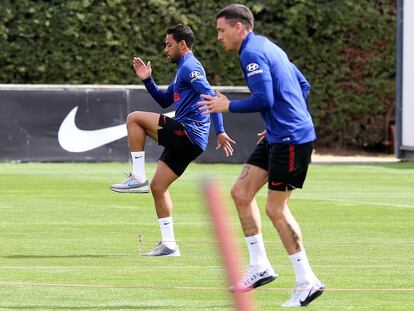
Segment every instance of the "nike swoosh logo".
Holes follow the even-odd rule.
[[[127,136],[127,130],[125,124],[94,130],[83,130],[78,128],[75,122],[75,119],[78,108],[78,106],[72,109],[62,122],[58,132],[58,140],[61,147],[67,151],[76,153],[89,151],[110,143]],[[175,116],[175,111],[164,114],[172,118]]]
[[[299,301],[301,305],[302,306],[306,304],[308,299],[309,299],[309,298],[311,294],[312,290],[310,290],[307,296],[303,301],[300,299],[299,300]]]
[[[259,276],[264,276],[267,272],[269,270],[266,270],[260,273],[259,272]]]
[[[272,186],[276,186],[281,185],[284,183],[282,182],[273,182],[272,180],[271,184]]]

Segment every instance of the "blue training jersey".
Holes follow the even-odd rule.
[[[150,94],[157,102],[161,107],[165,108],[175,103],[175,120],[183,125],[190,140],[205,150],[207,146],[210,126],[210,116],[202,114],[197,103],[204,100],[200,95],[203,94],[214,96],[215,92],[207,81],[205,71],[201,63],[195,57],[191,51],[180,58],[177,64],[178,68],[173,81],[168,87],[165,93],[158,87],[151,77],[143,81],[146,88]],[[215,130],[216,136],[224,132],[222,113],[215,113],[211,115]]]
[[[265,122],[266,132],[266,138],[269,143],[279,143],[300,144],[312,141],[316,138],[314,126],[306,104],[306,99],[310,86],[304,76],[288,58],[285,52],[275,44],[266,38],[250,32],[243,42],[239,50],[241,67],[247,84],[252,94],[249,98],[238,100],[231,100],[229,108],[230,112],[260,112]]]

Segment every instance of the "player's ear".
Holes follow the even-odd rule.
[[[179,43],[179,47],[182,48],[186,48],[187,46],[186,42],[184,41],[186,40],[181,40]]]
[[[242,23],[238,21],[239,22],[236,22],[235,26],[237,30],[238,33],[239,31],[239,33],[243,31],[244,27]]]

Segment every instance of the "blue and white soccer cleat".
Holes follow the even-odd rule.
[[[275,280],[278,276],[270,265],[266,267],[257,268],[250,265],[242,278],[235,286],[231,286],[230,289],[231,292],[247,292],[257,287],[262,286],[271,282]]]
[[[303,283],[301,284],[297,283],[292,293],[292,297],[286,302],[281,307],[304,307],[308,305],[322,294],[326,286],[319,281],[320,280],[315,280],[314,284],[310,283]]]
[[[110,189],[116,192],[125,193],[148,193],[149,191],[149,185],[148,180],[144,181],[145,182],[140,182],[136,179],[134,175],[130,173],[124,181],[120,183],[111,185]]]
[[[141,256],[181,256],[180,253],[180,251],[178,245],[173,249],[170,248],[166,246],[163,242],[159,242],[159,243],[151,252],[145,253]]]

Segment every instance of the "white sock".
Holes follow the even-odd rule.
[[[303,250],[299,252],[289,256],[289,258],[294,268],[297,283],[313,283],[316,279],[316,277],[309,263],[305,250]]]
[[[174,234],[172,217],[167,217],[163,218],[158,219],[161,231],[162,238],[162,242],[169,248],[173,249],[176,247],[176,243]]]
[[[258,234],[253,236],[245,237],[245,240],[248,247],[250,260],[250,264],[251,266],[260,267],[266,267],[270,265],[265,249],[262,234]]]
[[[135,177],[139,182],[143,182],[147,179],[145,173],[145,151],[140,151],[138,152],[131,152],[131,155],[133,167],[133,173]]]

